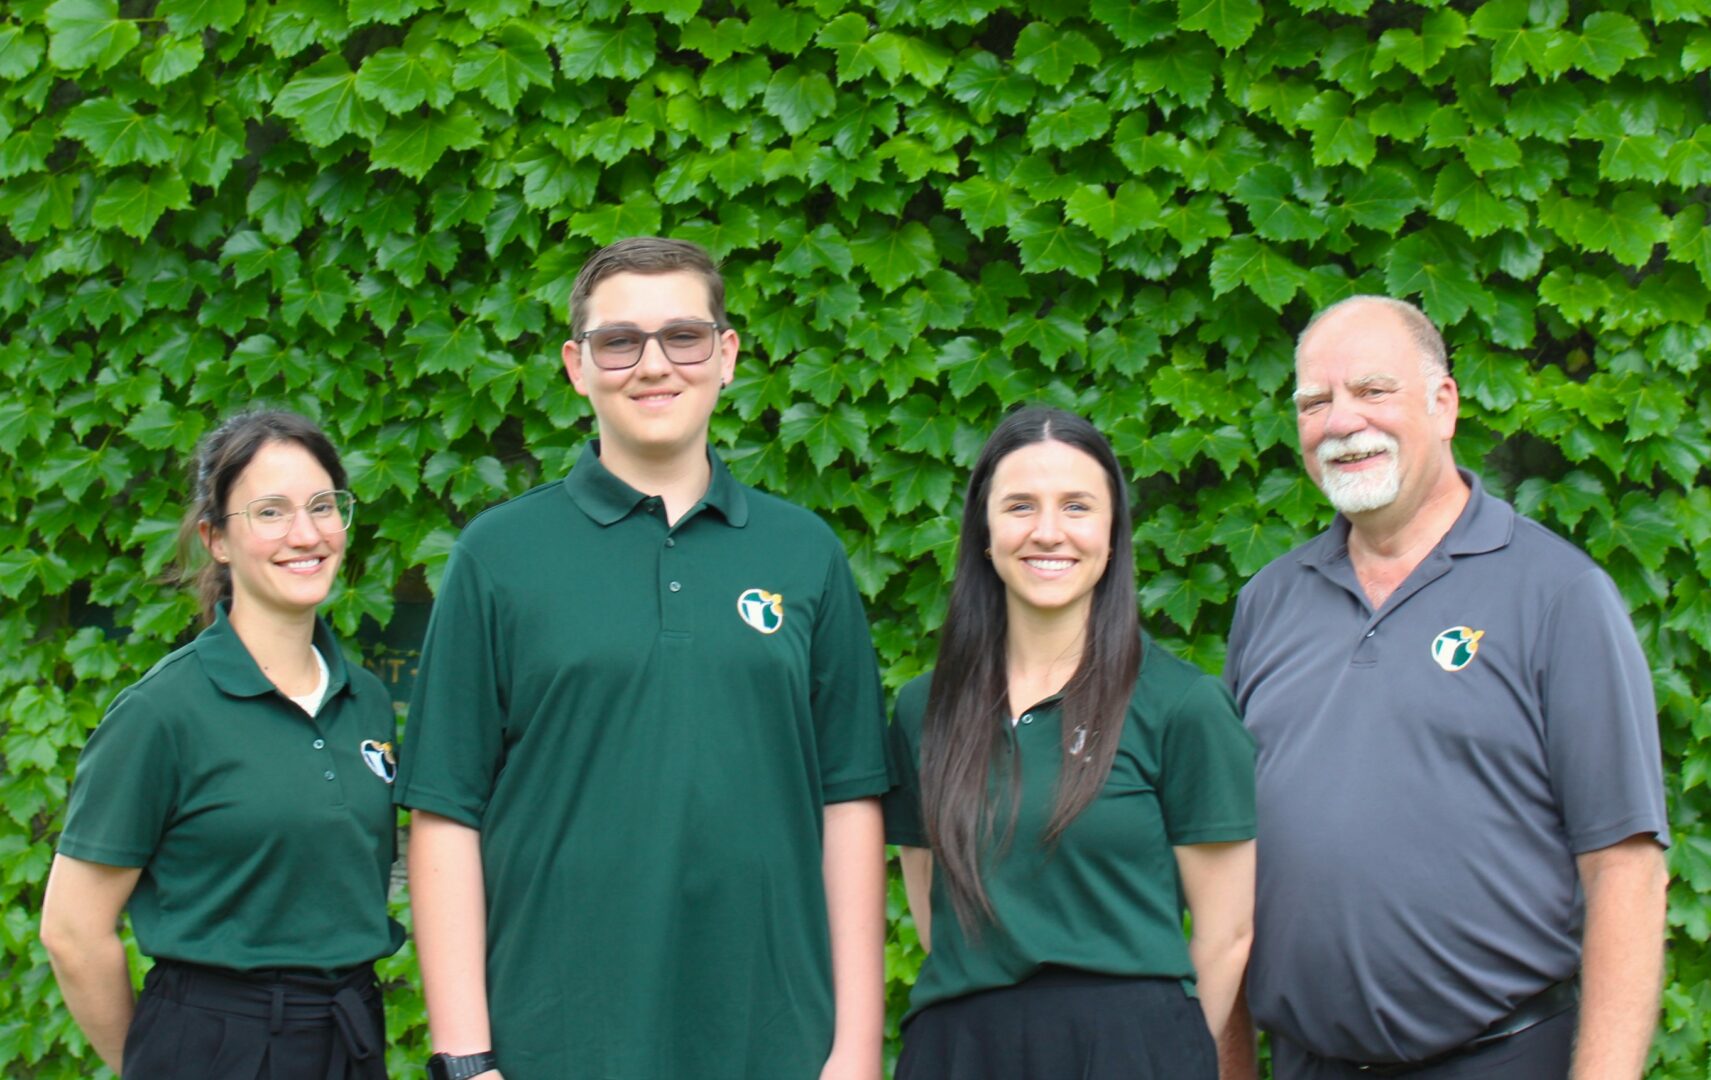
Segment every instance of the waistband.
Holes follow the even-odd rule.
[[[1417,1070],[1438,1065],[1477,1051],[1535,1026],[1576,1006],[1579,999],[1578,975],[1553,985],[1521,1003],[1513,1012],[1495,1022],[1483,1032],[1466,1043],[1423,1061],[1402,1063],[1346,1063],[1362,1073],[1377,1077],[1402,1075]]]
[[[383,1031],[377,1030],[369,1005],[380,1001],[380,991],[371,963],[332,973],[290,970],[244,972],[171,960],[159,960],[149,974],[147,988],[185,1006],[267,1021],[269,1033],[277,1036],[286,1026],[335,1027],[339,1035],[328,1065],[327,1080],[344,1080],[350,1062],[364,1062],[383,1052]]]

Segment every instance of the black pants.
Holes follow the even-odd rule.
[[[1483,1047],[1432,1064],[1390,1075],[1406,1076],[1410,1080],[1566,1080],[1579,1010],[1571,1009]],[[1274,1033],[1271,1037],[1274,1080],[1372,1080],[1374,1075],[1346,1062],[1320,1057]]]
[[[148,974],[124,1047],[123,1074],[126,1080],[386,1080],[382,999],[371,965],[365,965],[335,978],[288,972],[243,973],[160,960]]]
[[[906,1025],[895,1080],[1217,1080],[1216,1051],[1200,1006],[1175,979],[1118,977],[1050,967],[1020,984],[948,1000],[923,1009]]]

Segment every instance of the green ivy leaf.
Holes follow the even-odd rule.
[[[1323,166],[1348,163],[1362,169],[1371,164],[1376,154],[1376,141],[1365,119],[1354,115],[1349,96],[1340,91],[1325,91],[1306,104],[1297,116],[1298,122],[1312,134],[1313,163]]]
[[[871,36],[867,18],[862,14],[849,12],[827,23],[815,37],[818,43],[835,51],[837,55],[838,82],[842,84],[857,80],[877,70],[888,83],[895,83],[903,71],[902,51],[898,39],[893,35],[883,33]]]
[[[155,17],[165,19],[170,29],[176,34],[193,34],[210,28],[220,31],[231,30],[243,17],[247,5],[242,0],[160,0],[155,10]]]
[[[1191,630],[1202,606],[1223,604],[1230,595],[1227,574],[1221,565],[1205,559],[1194,563],[1185,576],[1173,570],[1165,570],[1149,576],[1138,591],[1143,610],[1151,614],[1163,612],[1183,631]]]
[[[1211,542],[1225,549],[1238,576],[1248,579],[1274,560],[1290,551],[1296,543],[1295,530],[1268,515],[1258,515],[1247,509],[1219,516],[1210,533]]]
[[[110,183],[96,199],[91,211],[91,220],[98,229],[115,228],[139,240],[148,236],[155,224],[166,211],[185,209],[190,203],[188,187],[176,173],[168,169],[151,171],[143,180],[133,176],[121,176]]]
[[[287,283],[281,292],[280,315],[287,325],[295,327],[305,313],[325,330],[333,332],[353,298],[352,284],[347,274],[341,269],[329,266],[319,268],[309,277],[298,276]]]
[[[454,96],[450,76],[452,68],[451,54],[439,42],[430,40],[417,49],[390,48],[379,50],[365,59],[355,78],[354,89],[363,99],[376,102],[389,113],[396,115],[409,111],[426,102],[435,109],[443,109]]]
[[[42,57],[43,47],[41,36],[32,30],[9,24],[0,24],[0,79],[19,80],[34,72]]]
[[[1526,210],[1519,203],[1494,197],[1485,184],[1467,166],[1452,160],[1439,171],[1432,198],[1434,215],[1443,220],[1456,222],[1473,238],[1485,237],[1503,229],[1523,230],[1528,223]]]
[[[787,132],[793,135],[801,135],[817,120],[833,113],[836,103],[836,93],[829,79],[822,73],[790,63],[780,69],[768,83],[763,98],[763,105],[767,112],[779,118]]]
[[[1420,205],[1420,195],[1409,175],[1396,167],[1380,165],[1343,186],[1343,208],[1355,223],[1393,235],[1401,228],[1410,213]]]
[[[1051,205],[1035,207],[1016,216],[1008,227],[1008,234],[1020,251],[1023,268],[1030,273],[1040,274],[1062,270],[1088,281],[1096,280],[1103,266],[1101,250],[1094,237],[1082,227],[1065,222]]]
[[[1102,242],[1120,242],[1139,230],[1157,228],[1160,206],[1156,196],[1149,187],[1138,181],[1128,181],[1119,186],[1115,194],[1109,195],[1103,185],[1083,185],[1064,202],[1068,220],[1087,229]]]
[[[828,408],[804,402],[793,405],[784,411],[779,422],[779,435],[787,444],[803,444],[816,469],[827,469],[846,450],[859,460],[866,455],[869,443],[868,427],[865,416],[851,404],[841,403]]]
[[[740,20],[733,18],[723,18],[716,24],[698,17],[690,19],[681,34],[680,40],[683,47],[701,54],[715,65],[723,62],[744,49],[744,26]]]
[[[1617,550],[1627,551],[1647,569],[1656,571],[1662,568],[1667,553],[1680,545],[1681,536],[1672,519],[1648,493],[1630,490],[1622,499],[1616,514],[1608,517],[1595,517],[1590,522],[1586,533],[1588,550],[1597,560],[1606,561]]]
[[[1462,247],[1448,243],[1436,231],[1419,231],[1409,235],[1392,247],[1385,263],[1385,282],[1390,295],[1401,297],[1419,295],[1425,311],[1442,328],[1460,322],[1470,308],[1485,318],[1491,316],[1495,309],[1493,297],[1481,285],[1474,273],[1472,256]]]
[[[625,236],[654,235],[660,231],[662,219],[660,205],[652,200],[637,198],[601,205],[587,211],[578,212],[571,217],[568,227],[572,233],[589,237],[597,244],[603,246]]]
[[[850,251],[855,264],[863,268],[884,293],[890,293],[910,281],[921,277],[938,265],[939,255],[932,236],[924,225],[917,221],[906,222],[899,227],[889,222],[872,220],[850,241]]]
[[[532,33],[517,24],[501,28],[498,43],[482,42],[465,51],[455,67],[453,81],[457,90],[477,89],[482,97],[497,108],[510,113],[529,86],[552,86],[552,62],[545,49]]]
[[[1416,75],[1426,75],[1449,51],[1460,48],[1467,40],[1468,22],[1461,13],[1449,8],[1427,14],[1418,32],[1401,27],[1385,30],[1380,36],[1372,57],[1372,73],[1378,75],[1399,65]]]
[[[153,165],[170,160],[176,152],[176,140],[162,117],[158,115],[142,115],[108,97],[88,98],[67,113],[61,129],[62,133],[83,142],[105,165],[114,166],[140,162]]]
[[[447,151],[469,149],[482,141],[481,125],[467,112],[456,108],[450,113],[406,116],[393,119],[373,145],[371,160],[374,168],[393,168],[413,179],[420,179]]]
[[[1243,45],[1252,35],[1263,17],[1262,5],[1256,0],[1178,0],[1179,25],[1182,29],[1203,31],[1227,52]]]
[[[74,70],[92,66],[99,72],[116,65],[141,40],[136,21],[119,17],[118,0],[56,0],[46,10],[44,20],[50,39],[48,54],[51,65],[62,70]]]
[[[1306,284],[1306,273],[1288,258],[1253,236],[1239,236],[1222,243],[1212,257],[1209,278],[1214,296],[1224,295],[1243,283],[1269,307],[1279,311]]]
[[[1209,41],[1196,35],[1185,35],[1145,50],[1134,62],[1131,70],[1136,89],[1146,93],[1165,92],[1196,108],[1203,107],[1212,95],[1219,58],[1215,49]]]
[[[1618,73],[1627,62],[1647,56],[1651,50],[1646,37],[1632,17],[1614,11],[1596,11],[1584,20],[1578,42],[1577,66],[1595,77],[1606,81]]]
[[[946,208],[959,211],[967,225],[977,234],[983,234],[994,227],[1007,226],[1016,215],[1015,193],[1006,185],[983,176],[977,175],[949,186],[944,195]]]
[[[1030,144],[1037,148],[1053,147],[1063,150],[1068,150],[1092,141],[1105,133],[1111,125],[1111,114],[1105,103],[1096,99],[1084,99],[1072,103],[1061,109],[1049,109],[1036,113],[1029,122],[1026,135]]]
[[[1072,29],[1060,29],[1043,22],[1033,22],[1024,27],[1016,39],[1011,61],[1017,71],[1030,76],[1042,84],[1053,88],[1065,86],[1079,66],[1096,66],[1103,60],[1100,51],[1086,36]]]
[[[976,51],[958,62],[945,83],[946,92],[955,100],[967,106],[976,120],[985,124],[998,115],[1017,115],[1025,111],[1034,100],[1036,85],[1034,81],[1003,62],[990,52]]]
[[[1232,193],[1233,198],[1244,206],[1255,234],[1265,239],[1277,241],[1316,240],[1325,234],[1327,226],[1323,217],[1294,201],[1294,179],[1288,170],[1278,164],[1264,164],[1246,172],[1237,183]]]
[[[301,71],[283,87],[273,101],[274,113],[298,122],[305,140],[315,146],[327,146],[349,133],[371,138],[381,133],[384,117],[381,111],[362,97],[358,89],[358,76],[352,73],[342,57],[334,52]]]
[[[200,37],[172,38],[160,37],[140,64],[143,77],[153,86],[164,86],[197,70],[204,58],[204,50]]]
[[[630,17],[621,27],[613,28],[598,26],[579,20],[569,23],[557,38],[561,69],[565,78],[573,82],[583,82],[595,77],[606,78],[640,79],[654,64],[657,39],[651,23],[644,18]]]
[[[780,271],[800,277],[808,277],[817,270],[828,270],[840,278],[847,279],[854,265],[854,260],[850,247],[836,228],[829,224],[824,224],[809,232],[803,232],[797,239],[782,244],[775,267]]]
[[[1503,85],[1515,82],[1528,70],[1548,80],[1567,70],[1578,48],[1578,43],[1572,36],[1552,27],[1535,27],[1530,25],[1528,0],[1491,0],[1475,11],[1469,23],[1472,34],[1492,43],[1491,79],[1495,84]]]

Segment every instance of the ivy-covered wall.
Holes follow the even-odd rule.
[[[1415,297],[1446,329],[1465,405],[1458,453],[1498,490],[1604,562],[1628,599],[1656,675],[1674,825],[1669,981],[1653,1076],[1704,1078],[1711,1013],[1711,830],[1705,822],[1711,729],[1711,367],[1709,0],[1500,0],[1421,4],[1344,0],[820,0],[451,0],[11,0],[0,11],[0,843],[0,1073],[25,1080],[90,1076],[88,1051],[59,1002],[34,926],[75,754],[107,701],[191,629],[192,601],[162,585],[193,443],[221,414],[262,399],[319,416],[346,452],[361,503],[348,582],[331,611],[345,634],[431,592],[458,527],[482,507],[562,472],[592,423],[557,361],[570,279],[592,247],[632,233],[696,239],[724,260],[745,353],[713,434],[740,477],[817,509],[847,542],[892,687],[926,667],[944,608],[961,481],[982,438],[1008,404],[1038,398],[1086,413],[1110,434],[1137,479],[1142,606],[1159,635],[1214,670],[1239,584],[1328,519],[1292,450],[1290,339],[1314,309],[1355,289]],[[425,1039],[409,951],[387,965],[395,1075],[410,1076]],[[899,921],[889,951],[895,1005],[920,959],[911,928]]]

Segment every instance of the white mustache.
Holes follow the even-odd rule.
[[[1330,437],[1321,442],[1316,449],[1316,456],[1321,465],[1330,466],[1336,458],[1352,454],[1362,454],[1380,452],[1395,452],[1399,445],[1395,438],[1380,432],[1364,431],[1345,437]]]

